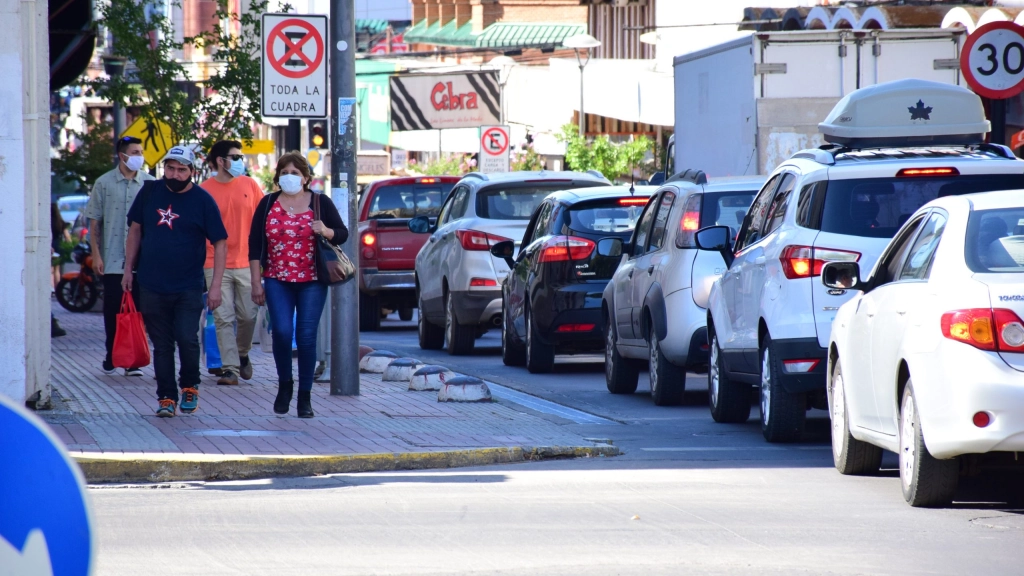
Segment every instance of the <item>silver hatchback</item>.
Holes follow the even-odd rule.
[[[708,179],[702,171],[688,170],[672,177],[651,197],[629,243],[622,248],[622,260],[603,294],[603,309],[606,331],[605,361],[607,387],[612,394],[632,394],[637,388],[639,371],[645,363],[649,365],[651,394],[656,405],[677,405],[684,395],[686,370],[706,370],[708,355],[706,319],[708,298],[712,284],[727,268],[720,254],[698,250],[694,241],[695,231],[708,226],[727,226],[737,233],[754,196],[766,180],[763,176]]]

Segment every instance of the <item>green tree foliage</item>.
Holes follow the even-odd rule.
[[[588,142],[585,138],[579,135],[577,126],[567,123],[562,129],[558,139],[566,144],[566,163],[571,169],[579,171],[597,170],[611,180],[626,179],[634,169],[642,169],[645,156],[652,151],[654,143],[650,138],[642,135],[630,141],[618,143],[612,142],[608,136],[601,135]]]
[[[99,94],[126,107],[138,107],[143,118],[165,121],[170,127],[173,142],[197,142],[205,149],[218,140],[230,137],[251,141],[253,124],[261,121],[259,108],[261,31],[260,16],[266,9],[268,0],[254,0],[242,15],[229,12],[226,0],[219,0],[212,31],[176,42],[172,25],[158,4],[133,0],[112,0],[100,6],[100,25],[108,29],[115,39],[113,48],[117,54],[128,59],[129,65],[125,75],[111,80],[98,80],[92,83]],[[191,100],[184,86],[197,80],[191,77],[185,63],[175,58],[185,47],[212,55],[213,74],[204,83],[208,94]]]
[[[51,161],[51,171],[62,179],[74,181],[86,186],[91,186],[99,176],[111,170],[114,166],[113,137],[113,126],[109,123],[95,120],[92,115],[86,115],[86,130],[82,132],[73,132],[74,137],[82,143],[72,153],[65,148],[59,149],[59,156]]]
[[[433,176],[449,175],[456,176],[464,174],[471,171],[475,168],[475,163],[469,155],[458,154],[442,156],[441,158],[422,163],[410,162],[410,169],[422,174]]]

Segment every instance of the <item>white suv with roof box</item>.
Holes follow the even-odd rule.
[[[709,300],[709,402],[713,418],[719,422],[744,422],[750,414],[750,386],[760,386],[761,425],[766,441],[796,441],[803,432],[806,412],[810,407],[828,408],[825,391],[828,343],[836,310],[852,296],[848,291],[827,288],[818,280],[823,264],[830,261],[853,261],[870,270],[894,234],[917,209],[935,198],[981,191],[1024,188],[1024,164],[1005,146],[983,144],[989,128],[980,99],[965,88],[920,80],[901,80],[857,90],[840,101],[819,128],[830,145],[800,152],[776,168],[753,201],[734,244],[727,228],[711,226],[696,233],[698,247],[721,252],[729,268],[713,287]]]

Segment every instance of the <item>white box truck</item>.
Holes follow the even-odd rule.
[[[841,97],[858,88],[898,79],[917,78],[959,85],[962,81],[957,63],[964,38],[963,29],[902,29],[889,31],[869,30],[798,31],[754,33],[746,37],[674,58],[675,116],[674,143],[667,152],[669,175],[688,168],[704,170],[709,176],[766,174],[795,152],[823,144],[817,127]]]

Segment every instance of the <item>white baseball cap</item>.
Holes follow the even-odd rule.
[[[162,160],[161,162],[165,162],[168,160],[175,160],[189,166],[194,166],[195,156],[193,150],[185,146],[178,145],[171,148]]]

